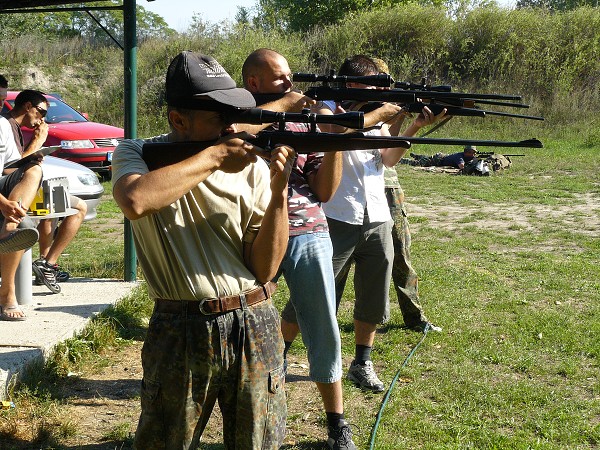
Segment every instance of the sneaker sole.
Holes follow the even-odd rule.
[[[347,373],[347,374],[346,378],[353,383],[362,390],[364,391],[377,393],[382,392],[385,390],[385,386],[380,388],[376,387],[363,386],[361,382],[350,373]]]
[[[0,253],[10,253],[31,248],[39,240],[39,234],[36,228],[24,228],[20,229],[17,229],[4,239],[0,241]]]
[[[46,287],[51,291],[54,293],[60,293],[61,289],[60,285],[56,284],[53,284],[49,282],[44,274],[41,270],[36,264],[32,264],[32,269],[37,279],[41,280]]]

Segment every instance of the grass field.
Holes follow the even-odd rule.
[[[398,376],[377,426],[373,449],[592,449],[600,447],[600,387],[598,381],[600,349],[600,181],[600,146],[581,134],[553,135],[543,140],[546,148],[504,153],[527,153],[526,157],[514,158],[510,170],[488,177],[462,177],[399,166],[400,179],[406,194],[411,225],[413,264],[419,275],[422,304],[430,321],[444,328],[442,333],[429,333],[400,372],[405,359],[423,335],[405,329],[392,291],[392,318],[377,334],[373,358],[378,373],[387,386]],[[105,232],[120,215],[111,200],[105,200],[97,224],[86,224],[64,261],[74,275],[122,277],[122,243],[118,229]],[[315,390],[305,392],[293,382],[288,384],[290,403],[288,426],[293,437],[286,449],[322,448],[324,415],[306,415],[303,411],[319,409]],[[345,382],[344,387],[346,414],[355,426],[355,441],[361,449],[368,448],[383,395],[364,394]],[[142,299],[107,315],[121,318],[111,322],[119,339],[143,335],[147,305]],[[348,283],[339,315],[345,367],[353,357],[352,286]],[[38,380],[12,393],[16,401],[26,398],[46,408],[49,401],[60,409],[61,400],[41,388]],[[69,370],[99,370],[92,355],[75,362],[54,359],[50,368],[58,384]],[[8,425],[17,412],[0,412],[0,448],[27,448],[3,446],[2,441],[10,436]],[[64,446],[57,431],[50,447],[44,447],[43,440],[35,448],[105,448]],[[299,338],[291,349],[292,357],[302,359],[306,353]],[[112,436],[113,448],[129,448],[131,441]],[[275,297],[281,307],[287,295],[284,284]],[[203,448],[218,449],[218,437]]]

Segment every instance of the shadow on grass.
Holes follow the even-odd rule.
[[[0,433],[0,450],[24,450],[43,449],[66,450],[129,450],[133,448],[133,438],[129,438],[125,440],[108,440],[104,442],[96,444],[88,444],[67,446],[59,444],[54,436],[52,436],[48,430],[41,428],[38,435],[35,440],[29,441],[19,439],[7,433]]]
[[[122,379],[100,380],[89,380],[81,378],[71,379],[67,380],[63,380],[65,387],[60,395],[61,399],[69,398],[69,404],[74,405],[78,404],[77,400],[83,400],[100,398],[112,400],[125,400],[139,398],[141,379]]]

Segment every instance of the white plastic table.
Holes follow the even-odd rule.
[[[32,262],[32,251],[30,247],[24,252],[16,272],[15,279],[15,287],[16,297],[19,305],[27,305],[33,303],[32,284]],[[29,218],[36,222],[46,219],[62,218],[77,214],[77,209],[73,208],[68,208],[63,212],[37,216],[35,215],[28,215]]]

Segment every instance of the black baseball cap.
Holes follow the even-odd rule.
[[[183,51],[174,58],[168,68],[166,79],[166,93],[167,105],[189,109],[208,110],[217,110],[232,108],[252,108],[256,106],[254,98],[248,90],[236,87],[236,83],[219,63],[212,57],[188,51]]]

